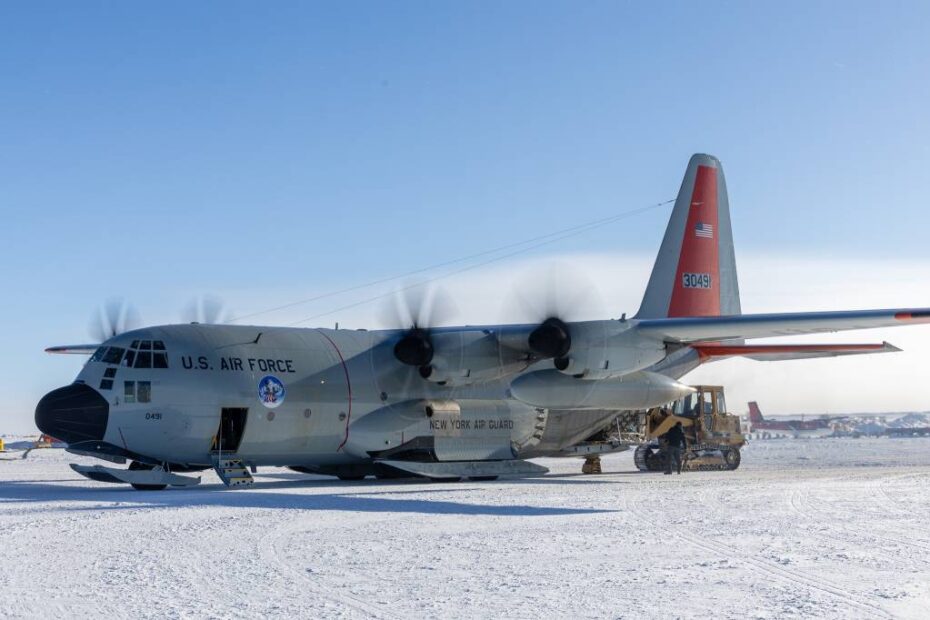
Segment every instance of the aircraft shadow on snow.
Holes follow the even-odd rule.
[[[42,512],[64,510],[90,511],[153,508],[201,507],[208,506],[236,508],[268,508],[319,511],[374,512],[506,516],[557,516],[608,513],[615,510],[588,508],[573,508],[519,505],[482,505],[444,500],[396,498],[401,495],[415,495],[470,491],[477,487],[433,489],[402,489],[411,482],[397,482],[397,490],[383,490],[383,481],[379,482],[379,490],[365,491],[366,483],[338,483],[341,491],[332,493],[308,495],[276,492],[272,489],[284,489],[333,486],[333,481],[286,480],[274,482],[264,482],[256,488],[229,491],[221,484],[209,484],[193,488],[154,492],[143,492],[116,487],[92,488],[62,484],[52,484],[47,481],[0,481],[0,504],[28,502],[37,505],[55,502],[104,502],[104,505],[62,507],[50,506],[43,508]],[[518,482],[525,484],[531,480],[524,479]]]

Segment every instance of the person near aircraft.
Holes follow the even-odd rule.
[[[677,422],[672,428],[663,435],[666,448],[666,469],[665,474],[669,476],[672,472],[672,463],[674,459],[677,470],[677,474],[681,474],[682,468],[682,451],[686,444],[686,439],[681,422]]]

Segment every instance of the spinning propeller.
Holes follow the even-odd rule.
[[[527,344],[531,352],[542,358],[552,358],[557,369],[563,370],[568,367],[572,336],[568,322],[578,320],[580,316],[598,311],[601,303],[595,286],[575,269],[558,263],[537,267],[522,276],[514,287],[515,312],[539,325],[528,335]]]
[[[106,301],[94,314],[89,325],[90,336],[98,343],[103,342],[120,334],[142,327],[143,323],[138,312],[131,304],[120,298],[114,298]],[[225,306],[221,300],[215,297],[207,296],[202,296],[194,299],[184,308],[181,314],[182,320],[187,323],[216,324],[226,322],[228,315]]]
[[[130,305],[122,299],[115,298],[107,301],[97,310],[91,320],[89,328],[90,335],[98,342],[103,342],[119,334],[140,327],[142,323],[139,313]]]
[[[424,378],[428,377],[432,371],[431,363],[435,353],[432,337],[432,328],[437,324],[446,321],[455,311],[454,305],[441,290],[412,285],[405,288],[394,297],[393,316],[387,318],[392,325],[406,326],[406,331],[394,346],[394,356],[404,364],[416,367]]]
[[[224,303],[218,298],[207,295],[202,295],[194,299],[186,305],[181,315],[183,321],[187,323],[212,324],[218,324],[223,323],[229,318],[227,310]]]
[[[528,343],[531,350],[543,357],[560,359],[565,357],[569,352],[571,347],[571,335],[568,325],[557,317],[553,316],[546,319],[535,329],[529,334]]]

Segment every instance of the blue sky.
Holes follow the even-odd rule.
[[[30,426],[32,406],[42,393],[73,378],[78,362],[42,354],[44,345],[86,341],[89,317],[102,300],[117,295],[131,300],[149,322],[172,322],[192,296],[209,292],[235,301],[234,314],[251,312],[546,233],[674,197],[687,159],[695,150],[716,154],[726,166],[738,255],[928,261],[926,172],[930,165],[930,5],[924,3],[587,3],[535,2],[239,3],[6,2],[0,5],[0,265],[4,292],[0,323],[7,326],[5,354],[0,361],[0,417],[19,429]],[[657,210],[539,250],[534,255],[617,252],[653,257],[668,213]],[[353,302],[351,295],[300,308],[305,316]],[[641,291],[648,274],[614,285]],[[850,272],[850,288],[864,280]]]

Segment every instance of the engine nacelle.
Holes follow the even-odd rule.
[[[420,375],[429,381],[449,386],[466,385],[491,381],[506,375],[518,372],[528,365],[527,360],[517,352],[501,346],[496,336],[481,331],[444,334],[440,333],[433,335],[433,341],[436,351],[430,365],[420,367]]]
[[[593,379],[604,379],[626,375],[649,367],[662,360],[666,356],[665,345],[657,341],[645,340],[626,342],[624,337],[621,335],[608,342],[607,346],[598,346],[586,348],[578,347],[566,357],[553,359],[553,367],[563,374],[578,378]]]

